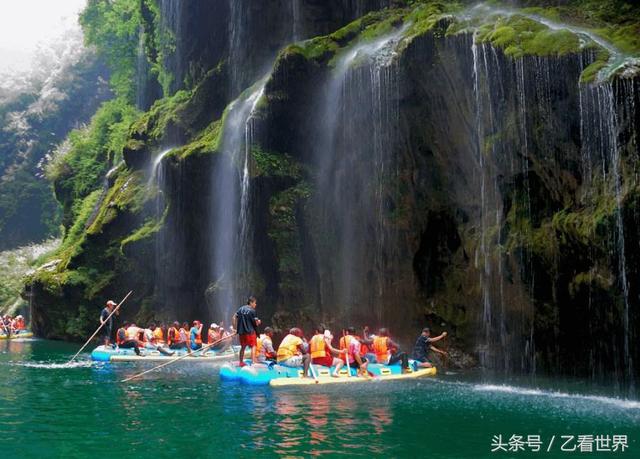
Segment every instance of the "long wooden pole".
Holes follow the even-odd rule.
[[[348,372],[348,377],[351,377],[349,359],[349,344],[346,339],[346,334],[344,330],[343,331],[343,337],[345,345],[345,359]]]
[[[121,301],[111,313],[107,318],[98,328],[82,347],[80,349],[70,360],[68,363],[72,363],[77,357],[93,339],[114,314],[132,293],[134,291],[130,291]]]
[[[191,352],[181,356],[145,371],[134,375],[128,378],[119,381],[123,383],[137,378],[158,369],[162,368],[178,361],[185,358],[194,356]],[[214,342],[194,351],[194,352],[201,352],[210,348],[216,344],[222,341],[230,338],[236,335],[236,333],[233,333]]]

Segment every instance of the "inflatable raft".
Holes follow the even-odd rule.
[[[182,349],[173,351],[173,355],[167,355],[160,353],[157,349],[144,348],[140,348],[141,356],[136,355],[134,350],[130,348],[124,349],[116,347],[102,345],[97,347],[92,351],[91,356],[92,360],[103,362],[125,362],[148,361],[167,361],[175,359],[188,353],[186,349]],[[210,350],[204,352],[192,351],[192,357],[181,359],[181,362],[216,362],[232,360],[236,357],[239,346],[233,346],[221,352]]]
[[[22,339],[31,338],[35,335],[29,330],[21,330],[11,333],[8,337],[4,332],[0,334],[0,340],[13,339]]]
[[[411,364],[408,372],[403,373],[400,365],[392,365],[370,364],[368,368],[369,377],[358,376],[356,370],[352,369],[349,375],[347,368],[342,368],[338,377],[332,377],[333,368],[329,368],[313,364],[316,378],[303,378],[302,369],[285,367],[277,364],[256,364],[239,367],[236,363],[223,365],[220,370],[220,376],[222,380],[239,382],[250,385],[268,385],[275,386],[329,384],[396,380],[405,379],[410,379],[427,376],[435,376],[437,372],[436,368],[418,368]]]

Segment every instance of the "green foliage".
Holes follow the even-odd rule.
[[[87,44],[94,45],[105,59],[111,69],[111,84],[117,95],[131,102],[135,102],[135,91],[136,69],[138,42],[142,19],[140,8],[140,2],[131,0],[89,0],[80,17],[80,23],[83,29]]]
[[[49,164],[47,172],[48,177],[55,182],[56,191],[60,199],[66,204],[67,210],[70,204],[80,201],[102,185],[102,180],[110,164],[119,161],[122,156],[122,151],[129,137],[129,127],[138,116],[137,110],[123,99],[119,98],[104,103],[92,119],[88,127],[74,131],[69,136],[70,148],[68,152],[58,156]],[[65,215],[67,222],[77,214]]]
[[[251,151],[254,160],[257,167],[257,175],[288,177],[299,179],[301,176],[301,165],[287,154],[274,153],[263,150],[260,146],[254,145]]]
[[[132,131],[137,137],[152,141],[158,141],[162,139],[166,133],[169,126],[182,124],[182,115],[188,111],[192,95],[191,91],[182,90],[177,92],[172,96],[161,99],[155,102],[153,106],[134,123],[132,127]]]

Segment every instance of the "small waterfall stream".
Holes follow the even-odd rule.
[[[384,315],[383,304],[386,286],[392,283],[392,276],[388,269],[395,256],[392,231],[387,222],[387,197],[394,192],[388,187],[396,180],[389,180],[398,165],[392,153],[395,145],[398,119],[398,68],[394,61],[396,47],[406,31],[404,27],[373,41],[360,44],[349,50],[340,58],[324,92],[321,113],[322,134],[314,153],[319,170],[315,203],[321,215],[321,224],[330,235],[334,248],[324,247],[338,255],[321,269],[321,276],[324,280],[321,288],[322,304],[333,304],[345,317],[366,316],[362,309],[356,310],[356,305],[366,304],[369,316],[373,312],[375,319],[381,323]]]
[[[241,298],[249,294],[251,286],[249,268],[251,261],[251,242],[252,234],[250,212],[251,149],[254,143],[255,123],[255,113],[267,81],[266,77],[245,92],[229,106],[225,121],[222,146],[219,161],[214,171],[213,184],[212,222],[211,227],[213,232],[211,277],[212,281],[208,290],[208,295],[216,317],[226,321],[230,319],[230,315],[234,307],[240,304]]]

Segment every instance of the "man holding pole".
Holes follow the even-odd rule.
[[[251,349],[251,358],[253,363],[257,363],[256,349],[257,329],[261,322],[257,317],[255,310],[258,302],[254,296],[250,296],[247,301],[247,305],[240,307],[233,317],[233,324],[239,336],[240,345],[239,360],[239,367],[245,366],[244,360],[245,350],[248,345]]]
[[[101,338],[101,340],[105,346],[109,345],[111,340],[113,324],[113,317],[112,312],[116,304],[113,300],[108,300],[105,307],[101,312],[100,317],[100,322],[103,327],[103,332]],[[120,311],[116,311],[116,315],[118,315]]]

